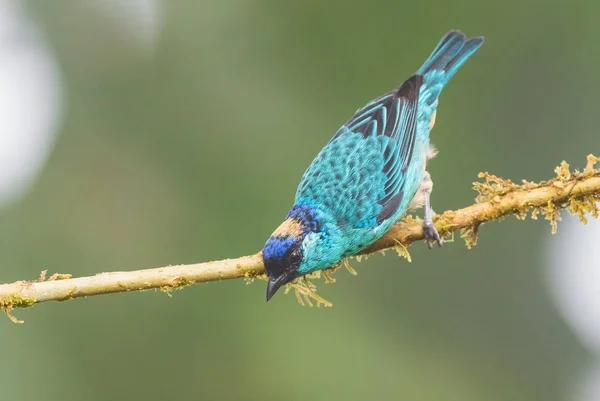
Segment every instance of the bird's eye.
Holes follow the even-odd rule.
[[[291,265],[297,265],[300,263],[302,256],[299,250],[297,249],[293,251],[292,252],[289,257],[289,261]]]

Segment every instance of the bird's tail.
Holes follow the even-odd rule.
[[[420,68],[417,73],[424,75],[424,84],[428,86],[435,91],[434,87],[439,87],[438,92],[434,97],[437,97],[442,88],[452,77],[470,56],[483,44],[484,37],[477,37],[467,40],[465,35],[456,29],[445,34],[424,64]]]

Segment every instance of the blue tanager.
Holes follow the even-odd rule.
[[[267,301],[284,285],[303,275],[336,265],[339,261],[364,249],[386,233],[395,222],[408,210],[424,206],[423,230],[429,249],[434,242],[441,246],[443,241],[432,222],[433,211],[430,205],[432,182],[425,163],[437,153],[429,143],[429,133],[435,122],[438,98],[443,88],[462,65],[483,43],[482,36],[467,40],[465,34],[455,30],[445,35],[419,70],[397,88],[373,100],[355,113],[336,133],[315,158],[302,177],[295,196],[295,202],[282,224],[273,232],[263,248],[262,255],[268,278]]]

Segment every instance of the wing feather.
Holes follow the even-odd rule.
[[[406,177],[406,171],[411,162],[416,140],[419,92],[423,81],[423,75],[415,74],[398,88],[375,99],[360,109],[338,131],[315,159],[303,177],[296,198],[318,198],[339,215],[339,223],[357,225],[377,225],[394,214],[400,206],[404,197],[403,189]],[[322,187],[329,188],[335,193],[322,194]],[[373,180],[375,176],[382,178],[376,186]],[[379,159],[377,163],[370,163],[371,158]],[[339,176],[345,182],[337,182]]]
[[[422,75],[414,75],[394,91],[377,98],[358,111],[345,125],[351,132],[362,133],[365,138],[371,135],[382,135],[389,138],[382,149],[384,160],[383,172],[387,177],[384,186],[384,196],[377,202],[383,207],[377,218],[378,223],[387,218],[400,206],[401,196],[396,196],[401,192],[405,178],[405,173],[411,161],[416,138],[418,101],[420,87],[423,80]],[[377,132],[367,129],[363,130],[365,121],[368,128],[372,124]]]

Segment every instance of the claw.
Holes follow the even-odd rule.
[[[440,248],[443,245],[444,241],[435,227],[432,221],[425,220],[423,223],[423,227],[424,235],[428,248],[431,249],[433,248],[433,241],[435,241]]]
[[[433,249],[433,241],[435,241],[440,248],[443,245],[444,241],[435,227],[433,223],[433,216],[434,212],[432,208],[431,209],[430,199],[432,188],[432,183],[431,178],[428,172],[426,171],[421,185],[424,196],[425,203],[424,208],[425,210],[423,222],[423,230],[427,245],[429,249]]]

